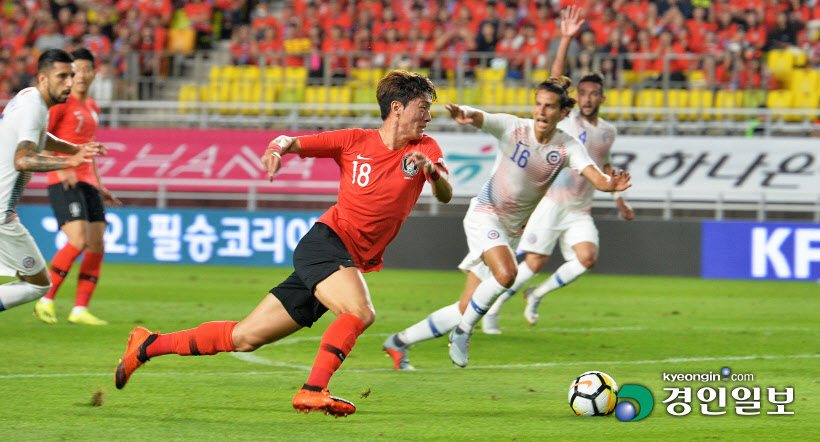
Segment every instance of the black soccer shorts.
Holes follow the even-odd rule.
[[[75,187],[65,190],[62,183],[56,183],[48,186],[48,194],[51,206],[58,223],[58,227],[62,227],[66,222],[78,220],[85,220],[90,222],[105,221],[105,207],[102,196],[98,189],[94,186],[88,183],[80,181]]]
[[[286,310],[294,321],[303,326],[310,327],[328,310],[314,295],[315,286],[320,282],[343,267],[356,267],[351,255],[340,238],[330,227],[325,224],[317,222],[300,241],[294,251],[294,272],[284,281],[270,291],[284,306]]]

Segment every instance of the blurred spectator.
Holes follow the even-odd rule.
[[[270,11],[269,2],[261,1],[256,4],[251,15],[251,26],[256,38],[263,38],[263,32],[269,28],[274,28],[277,35],[279,33],[281,25],[275,16]]]
[[[307,35],[307,39],[309,42],[309,47],[307,53],[307,58],[308,78],[323,78],[325,71],[324,61],[321,52],[322,43],[324,36],[324,32],[321,27],[317,24],[308,29]],[[310,9],[310,4],[307,9]]]
[[[322,52],[328,59],[328,65],[331,77],[338,78],[343,78],[347,77],[349,68],[348,55],[352,48],[352,44],[350,40],[344,37],[342,26],[337,25],[330,28],[328,36],[323,42],[321,48]]]
[[[616,26],[615,20],[615,12],[610,8],[605,9],[605,10],[601,20],[589,23],[589,27],[594,35],[594,41],[597,46],[605,46],[610,40],[610,35]]]
[[[183,9],[185,15],[188,19],[196,32],[196,49],[210,49],[212,44],[212,9],[209,4],[200,0],[185,2]]]
[[[785,11],[781,11],[776,14],[774,27],[768,35],[768,39],[766,47],[767,50],[778,49],[784,49],[798,45],[797,44],[797,27],[794,22],[790,22],[788,13]]]
[[[101,63],[95,76],[89,91],[89,95],[93,97],[98,103],[103,104],[109,102],[114,99],[115,82],[114,78],[114,71],[113,66],[109,63]]]
[[[767,32],[763,24],[759,21],[757,13],[753,10],[746,11],[746,41],[753,47],[758,50],[764,49],[767,43]]]
[[[88,33],[82,37],[82,45],[101,58],[106,59],[110,57],[112,47],[110,39],[101,33],[101,29],[100,25],[96,23],[92,23],[88,28]]]
[[[764,68],[760,60],[761,53],[756,50],[748,50],[744,55],[745,60],[741,60],[742,68],[738,76],[738,88],[742,90],[757,89],[764,89],[771,90],[778,89],[778,84],[773,75]]]
[[[221,39],[227,39],[231,37],[235,28],[241,24],[241,8],[245,5],[245,0],[213,0],[213,6],[216,11],[214,14],[216,22],[220,24],[220,34],[218,37]]]
[[[277,28],[273,26],[269,26],[264,28],[261,40],[258,41],[257,46],[259,55],[258,58],[258,64],[264,66],[282,66],[283,47],[280,39],[277,34]]]
[[[229,51],[231,55],[232,64],[238,66],[254,64],[257,54],[257,49],[255,41],[251,37],[251,28],[247,25],[243,25],[236,28],[234,31],[229,44]]]
[[[48,49],[57,48],[62,49],[65,45],[66,39],[59,31],[58,24],[54,19],[50,19],[45,25],[45,32],[39,36],[34,43],[34,48],[41,52],[45,51]]]
[[[705,50],[706,34],[710,31],[716,31],[717,27],[715,24],[707,22],[707,10],[703,8],[694,8],[692,18],[687,21],[685,26],[689,33],[690,43],[689,45],[693,52],[701,53]]]
[[[526,68],[527,58],[532,68],[546,68],[548,55],[547,42],[538,38],[536,28],[533,24],[527,23],[522,28],[522,32],[523,42],[520,50],[522,55],[524,55],[524,62]]]
[[[518,36],[515,28],[511,25],[503,25],[501,32],[501,38],[497,43],[495,49],[495,58],[506,60],[507,75],[509,78],[518,79],[522,78],[523,72],[523,61],[520,53],[520,49],[523,43],[523,39]]]

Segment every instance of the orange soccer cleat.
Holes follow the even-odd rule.
[[[136,327],[130,333],[125,353],[117,366],[115,377],[116,389],[122,389],[128,381],[133,372],[149,360],[146,353],[146,347],[158,338],[159,332],[151,332],[147,329],[143,327]]]
[[[293,397],[292,404],[299,414],[301,412],[308,413],[314,411],[322,411],[327,415],[332,415],[336,417],[345,417],[354,413],[356,409],[354,404],[346,400],[330,395],[327,389],[321,389],[305,384],[299,392]]]

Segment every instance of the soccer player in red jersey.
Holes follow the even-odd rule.
[[[49,199],[60,229],[68,236],[68,243],[56,253],[51,262],[50,275],[52,285],[48,293],[35,304],[34,315],[46,323],[53,324],[57,322],[54,305],[55,296],[75,260],[83,253],[78,280],[75,304],[68,318],[72,324],[107,325],[106,321],[99,319],[88,311],[88,304],[97,284],[104,254],[105,204],[117,207],[121,202],[103,186],[95,162],[82,163],[79,167],[49,172],[47,180]],[[99,106],[87,95],[94,77],[95,58],[89,50],[82,48],[73,52],[75,72],[74,84],[66,103],[49,108],[49,122],[48,131],[61,139],[77,144],[81,144],[93,141],[98,124]]]
[[[138,326],[131,332],[126,351],[116,370],[116,388],[123,388],[134,371],[152,357],[168,354],[191,355],[209,355],[227,351],[249,352],[310,326],[329,309],[338,318],[324,331],[318,353],[308,380],[293,398],[292,405],[299,412],[322,411],[337,417],[352,414],[356,410],[351,402],[329,395],[327,388],[331,377],[351,350],[360,334],[375,321],[375,312],[362,273],[380,270],[384,249],[392,240],[415,204],[426,181],[430,182],[436,199],[445,203],[453,197],[441,151],[437,142],[424,134],[435,93],[434,85],[423,75],[402,71],[391,71],[379,82],[376,93],[384,124],[377,130],[347,129],[294,138],[281,135],[272,141],[261,160],[272,181],[285,154],[297,154],[301,157],[332,157],[342,170],[338,203],[325,212],[294,250],[294,273],[273,289],[243,321],[207,322],[193,329],[163,335]]]

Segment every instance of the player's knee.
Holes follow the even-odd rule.
[[[578,257],[579,261],[586,269],[590,269],[595,265],[597,261],[597,257],[593,254],[589,254],[587,255]]]
[[[39,285],[28,283],[29,289],[27,295],[28,301],[33,301],[38,299],[42,297],[47,294],[50,289],[52,285],[50,283],[46,285]]]
[[[498,283],[506,288],[508,288],[512,286],[517,276],[517,271],[516,267],[511,269],[501,269],[493,274],[495,278]]]
[[[235,349],[238,352],[252,352],[268,343],[268,340],[261,336],[252,335],[235,329],[232,338]]]
[[[376,317],[375,312],[372,308],[368,307],[361,307],[347,313],[352,314],[362,321],[367,328],[374,323]]]

